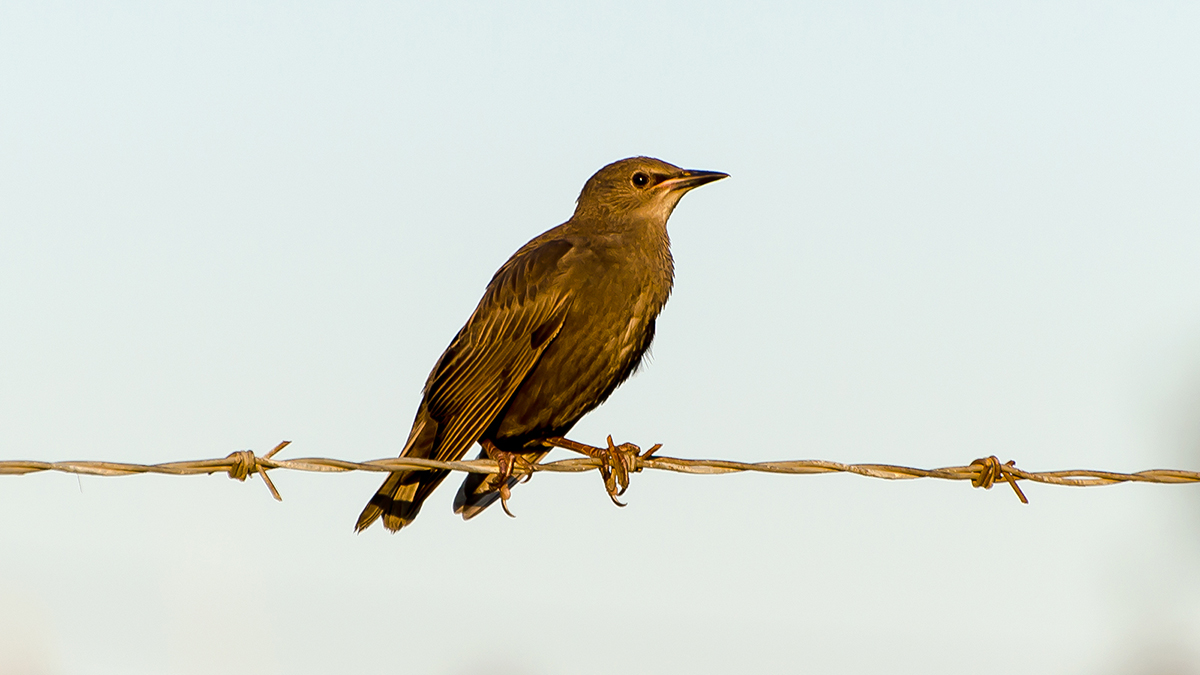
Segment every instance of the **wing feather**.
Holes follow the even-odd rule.
[[[569,241],[553,240],[513,258],[497,273],[472,317],[456,337],[428,380],[424,396],[431,414],[441,425],[434,457],[441,460],[458,460],[488,427],[503,408],[564,324],[571,298],[556,285],[558,262],[571,248]]]

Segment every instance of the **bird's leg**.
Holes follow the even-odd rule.
[[[624,493],[629,485],[629,474],[641,470],[636,463],[641,452],[638,446],[631,443],[615,445],[610,434],[607,438],[607,447],[603,448],[592,446],[561,437],[545,439],[543,443],[550,446],[571,450],[601,460],[599,469],[609,495],[616,506],[626,506],[616,498]],[[657,444],[643,455],[647,457],[660,448],[662,444]]]
[[[515,465],[523,475],[520,482],[528,481],[532,476],[534,469],[527,459],[518,453],[501,450],[490,440],[484,439],[479,442],[486,455],[498,464],[499,471],[497,478],[502,508],[509,517],[516,517],[507,507],[507,500],[512,496],[508,481],[512,478]]]

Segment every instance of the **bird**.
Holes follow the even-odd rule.
[[[640,367],[655,335],[656,319],[671,294],[675,272],[666,223],[683,195],[694,188],[728,177],[726,172],[687,170],[650,156],[626,158],[604,166],[585,182],[571,219],[535,237],[514,253],[495,273],[473,313],[437,361],[424,385],[422,399],[400,457],[458,461],[475,443],[481,446],[479,457],[497,461],[499,474],[468,474],[454,500],[454,511],[469,520],[500,498],[505,509],[519,469],[526,472],[556,445],[599,457],[610,496],[616,503],[613,469],[627,487],[627,477],[616,455],[633,444],[600,448],[566,440],[565,436],[582,417],[600,405]],[[394,532],[412,523],[427,498],[450,473],[442,469],[408,469],[392,472],[358,517],[355,530],[360,532],[382,517],[384,528]]]

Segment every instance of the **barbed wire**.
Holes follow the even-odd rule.
[[[1094,470],[1027,471],[1016,467],[1014,461],[1002,462],[994,456],[977,459],[967,465],[928,469],[886,464],[847,464],[824,460],[794,460],[751,462],[678,458],[653,455],[659,445],[644,453],[639,452],[630,458],[635,472],[647,469],[705,475],[747,472],[782,474],[848,473],[886,480],[908,480],[922,478],[968,481],[975,487],[989,489],[999,481],[1007,482],[1023,503],[1029,503],[1017,482],[1023,480],[1055,485],[1086,487],[1131,482],[1166,484],[1200,483],[1200,471],[1158,469],[1128,473]],[[283,500],[267,473],[272,470],[336,473],[355,471],[386,472],[408,469],[438,469],[474,473],[499,473],[497,463],[492,460],[444,461],[404,457],[360,462],[327,458],[275,459],[276,455],[291,442],[285,440],[263,457],[249,450],[237,451],[223,458],[150,464],[95,461],[73,461],[51,462],[27,460],[0,460],[0,475],[17,475],[49,471],[98,476],[116,476],[140,474],[187,475],[226,473],[232,478],[241,481],[254,474],[259,475],[276,500]],[[603,462],[590,456],[535,464],[531,467],[534,472],[583,472],[600,469]]]

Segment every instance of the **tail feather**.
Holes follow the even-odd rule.
[[[424,501],[450,472],[443,470],[420,470],[391,473],[382,486],[370,500],[360,515],[355,527],[356,531],[361,532],[382,516],[384,527],[394,532],[411,523],[419,512]]]
[[[424,501],[450,472],[443,470],[405,470],[391,473],[360,514],[355,527],[356,532],[361,532],[382,516],[384,525],[389,530],[394,532],[409,524],[417,516]],[[429,415],[423,402],[407,442],[400,456],[426,458],[433,456],[437,438],[438,423]]]

